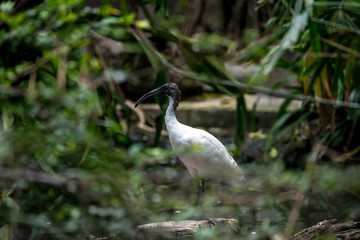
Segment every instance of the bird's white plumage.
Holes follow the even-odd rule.
[[[173,106],[174,100],[169,96],[169,105],[166,112],[165,119],[166,126],[168,131],[171,144],[174,150],[183,149],[181,150],[187,149],[190,151],[184,151],[178,155],[193,177],[209,177],[221,179],[227,178],[235,173],[237,175],[242,177],[242,172],[223,144],[219,140],[209,133],[203,130],[190,127],[183,124],[177,121]]]

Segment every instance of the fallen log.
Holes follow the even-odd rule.
[[[328,236],[331,237],[335,237],[335,239],[343,239],[345,240],[360,239],[360,222],[351,221],[343,223],[337,223],[337,219],[333,219],[329,220],[325,220],[311,227],[305,229],[296,234],[289,238],[289,240],[300,240],[321,239],[325,239],[324,237]]]
[[[156,223],[151,223],[138,226],[136,232],[132,238],[132,240],[154,240],[160,239],[164,240],[169,239],[191,239],[200,231],[206,229],[210,229],[213,231],[225,231],[229,232],[237,231],[238,227],[238,222],[236,219],[216,218],[211,218],[208,220],[195,220],[173,221],[164,222]]]

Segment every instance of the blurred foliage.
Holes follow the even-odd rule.
[[[268,51],[262,62],[263,73],[267,74],[277,67],[291,71],[297,76],[300,87],[291,89],[293,94],[304,94],[312,97],[348,103],[359,103],[360,86],[357,80],[360,75],[359,61],[360,45],[358,39],[359,34],[360,4],[356,1],[316,1],[296,0],[286,2],[278,1],[274,9],[279,14],[268,21],[268,26],[274,33],[260,46],[255,48],[263,48],[262,52]],[[355,134],[359,129],[359,109],[348,107],[319,104],[304,103],[301,111],[285,112],[292,99],[290,95],[280,109],[277,122],[275,123],[268,139],[266,156],[271,146],[287,132],[293,135],[303,121],[307,120],[317,125],[305,133],[306,139],[323,144],[341,153],[345,152],[349,158],[355,155],[359,156],[359,137]],[[278,88],[287,84],[291,78],[275,83],[274,88]],[[276,45],[272,45],[275,41],[279,41]],[[287,133],[285,139],[289,139]]]
[[[185,36],[178,30],[183,16],[169,13],[168,1],[139,1],[133,6],[133,1],[118,1],[118,9],[105,0],[99,7],[90,7],[85,0],[47,0],[43,1],[1,1],[0,6],[0,172],[0,239],[79,239],[115,235],[120,239],[129,238],[134,232],[137,225],[148,222],[219,216],[232,217],[239,220],[242,229],[233,234],[220,232],[211,237],[208,231],[201,232],[198,239],[220,238],[238,238],[257,239],[284,231],[284,225],[295,220],[290,218],[291,211],[301,211],[302,220],[308,225],[316,222],[308,213],[315,210],[337,218],[357,217],[358,206],[350,202],[358,200],[358,167],[337,169],[327,166],[319,166],[310,160],[303,171],[289,171],[281,161],[266,165],[256,164],[245,167],[249,179],[246,184],[233,183],[209,188],[202,207],[194,207],[195,189],[185,170],[176,162],[172,151],[156,147],[145,147],[137,134],[131,134],[135,122],[131,105],[126,100],[126,94],[121,86],[130,79],[139,85],[148,83],[138,75],[139,71],[149,67],[155,80],[149,87],[160,85],[170,80],[169,70],[162,60],[175,59],[170,53],[159,55],[138,38],[136,31],[151,38],[161,46],[162,41],[175,43],[187,67],[202,80],[215,79],[209,85],[217,90],[237,98],[237,125],[235,142],[239,145],[245,140],[246,108],[243,92],[236,87],[223,84],[225,79],[235,82],[234,78],[227,72],[219,56],[225,52],[233,52],[237,47],[235,42],[216,34],[205,34],[196,39]],[[327,98],[358,102],[358,85],[356,81],[358,41],[353,35],[358,33],[356,20],[352,15],[358,14],[356,2],[338,2],[320,2],[309,7],[300,1],[278,1],[279,19],[270,19],[268,25],[279,24],[270,40],[250,51],[258,57],[265,55],[265,45],[284,37],[279,46],[270,52],[265,70],[282,65],[298,71],[305,93]],[[320,114],[313,105],[294,112],[286,113],[287,100],[279,112],[279,117],[268,137],[267,150],[274,139],[286,135],[305,119],[315,118]],[[324,135],[324,141],[341,143],[349,133],[354,133],[359,113],[354,110],[335,109],[335,116],[343,119],[344,123],[336,125],[333,135]],[[279,56],[292,45],[302,53],[310,53],[290,64]],[[340,54],[338,58],[314,58],[310,54],[335,51]],[[157,118],[155,142],[159,142],[163,114]],[[302,209],[294,208],[298,194],[307,196]],[[348,198],[348,204],[334,205],[333,199]],[[248,30],[249,38],[256,39],[258,33]],[[157,98],[158,104],[164,108],[165,98]],[[214,208],[220,196],[223,204]],[[320,32],[322,37],[312,37],[315,32]],[[351,46],[352,51],[336,44]],[[286,231],[300,230],[289,226]],[[339,70],[337,66],[344,66],[345,70]],[[342,58],[343,53],[351,57]]]
[[[112,80],[108,74],[112,71],[94,48],[94,36],[96,32],[123,42],[127,53],[139,53],[141,49],[127,29],[135,20],[135,13],[122,14],[107,3],[98,8],[91,8],[84,5],[87,1],[45,1],[29,8],[15,9],[15,2],[7,1],[1,3],[0,22],[1,26],[0,37],[1,58],[0,63],[1,95],[1,143],[0,172],[1,179],[0,226],[9,226],[11,237],[0,236],[1,239],[63,239],[70,235],[73,239],[79,239],[89,235],[107,235],[111,233],[120,233],[124,236],[132,235],[135,223],[152,214],[143,209],[152,209],[146,202],[146,186],[151,187],[144,179],[142,172],[145,165],[160,161],[170,154],[161,150],[130,147],[132,142],[127,133],[125,122],[128,111],[123,97],[114,84],[117,79]],[[120,68],[116,74],[126,74],[126,70]],[[119,111],[118,105],[124,110]]]

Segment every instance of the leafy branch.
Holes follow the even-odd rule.
[[[213,78],[212,80],[206,77],[203,77],[197,74],[180,68],[167,61],[165,57],[159,52],[154,48],[150,42],[138,28],[133,28],[131,31],[137,40],[143,44],[163,65],[167,67],[172,71],[182,76],[210,84],[221,84],[226,86],[235,87],[245,92],[250,93],[254,92],[264,94],[270,96],[287,99],[287,98],[300,101],[314,103],[330,105],[336,107],[342,107],[349,108],[360,109],[360,104],[352,102],[348,102],[329,99],[323,98],[316,98],[311,96],[307,96],[299,94],[291,94],[281,90],[271,89],[264,87],[259,86],[255,86],[250,84],[240,82],[236,82],[226,79]]]

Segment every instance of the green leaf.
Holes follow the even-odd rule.
[[[7,240],[11,240],[11,227],[10,229],[9,225],[6,224],[4,225],[0,228],[0,239]]]
[[[297,13],[293,16],[290,28],[278,46],[268,53],[264,60],[265,67],[264,68],[264,72],[265,74],[269,74],[272,70],[284,52],[286,50],[287,50],[295,45],[299,38],[300,34],[304,29],[307,23],[308,19],[308,15],[307,11],[302,13]]]
[[[352,121],[353,121],[355,125],[358,122],[354,119],[356,119],[357,115],[360,111],[359,109],[349,109],[348,111],[347,118]],[[359,94],[357,90],[355,89],[353,89],[350,94],[348,101],[351,102],[358,103],[359,101]]]
[[[245,135],[247,126],[247,113],[246,104],[245,100],[244,95],[241,94],[237,99],[236,112],[236,130],[234,139],[235,145],[236,143],[237,148],[240,148],[245,139]]]
[[[7,13],[5,14],[9,14],[13,11],[15,4],[15,2],[13,1],[4,1],[0,3],[0,12]]]
[[[144,52],[151,64],[155,71],[156,72],[160,71],[161,67],[161,63],[159,61],[147,47],[148,46],[146,46],[140,41],[137,42],[141,45],[141,46]]]
[[[277,119],[278,119],[283,116],[286,112],[287,107],[290,105],[293,100],[290,98],[286,99],[285,99],[282,104],[281,103],[279,110],[278,108]]]
[[[205,58],[205,64],[209,65],[213,70],[215,76],[219,76],[220,78],[224,78],[228,80],[235,81],[237,80],[227,71],[227,70],[225,66],[221,60],[215,55],[206,55]]]
[[[168,0],[156,0],[155,5],[155,11],[156,13],[160,13],[161,17],[165,17],[168,16]]]
[[[165,114],[165,106],[164,106],[167,101],[167,96],[165,95],[159,95],[155,96],[156,101],[159,105],[162,110],[160,114],[156,117],[155,124],[156,129],[155,136],[154,146],[158,146],[160,139],[162,129],[163,125],[163,121]],[[155,87],[159,87],[168,82],[169,82],[169,73],[167,68],[163,67],[157,74],[156,80],[155,83]]]
[[[274,140],[276,137],[278,132],[285,123],[292,117],[298,114],[302,110],[297,110],[295,111],[283,114],[274,124],[269,133],[267,139],[265,147],[264,156],[264,160],[267,161],[268,159],[268,154],[270,150]]]

